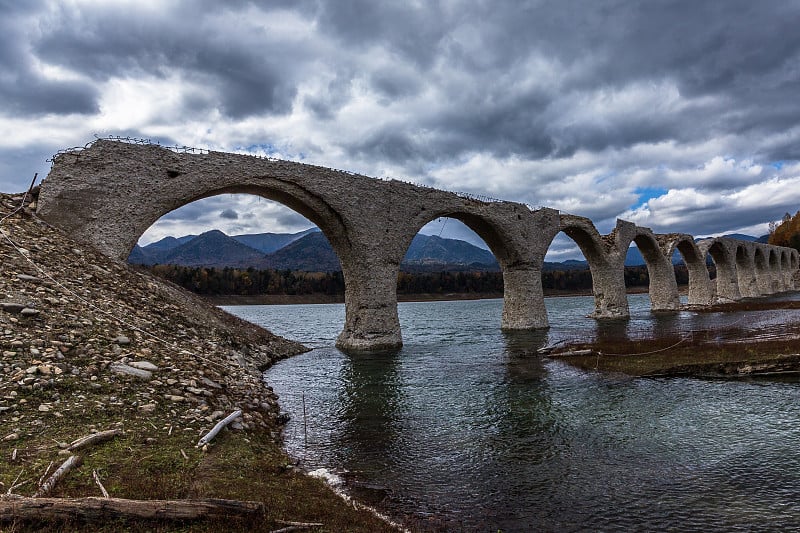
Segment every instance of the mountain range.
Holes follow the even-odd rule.
[[[135,246],[128,259],[129,263],[146,265],[169,264],[193,267],[224,267],[328,272],[341,270],[338,258],[324,235],[316,227],[305,231],[289,234],[267,233],[229,236],[218,230],[212,230],[199,235],[189,235],[181,237],[167,237],[143,247]],[[488,251],[461,240],[418,234],[412,241],[401,267],[404,271],[415,272],[446,271],[498,271],[499,267],[492,253]],[[545,270],[580,270],[588,268],[586,261],[568,260],[560,263],[547,262],[543,265]],[[627,251],[625,266],[640,266],[645,262],[636,246]],[[731,234],[726,236],[749,241],[760,241],[764,239],[740,234]],[[672,263],[681,263],[680,255],[676,253]]]
[[[229,236],[218,230],[212,230],[199,235],[192,235],[176,238],[170,236],[145,246],[135,246],[128,259],[129,263],[146,265],[169,264],[193,267],[224,267],[312,271],[341,271],[338,258],[324,235],[316,227],[302,232],[291,234],[279,234],[267,233]],[[404,269],[415,271],[467,270],[500,270],[491,252],[463,241],[419,234],[412,241],[404,260]]]

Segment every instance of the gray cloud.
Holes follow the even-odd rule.
[[[620,214],[660,229],[682,228],[716,234],[738,226],[758,227],[792,209],[778,193],[746,206],[737,194],[755,191],[772,179],[797,178],[800,155],[800,67],[800,5],[782,0],[709,2],[564,2],[553,0],[514,3],[329,1],[117,3],[0,0],[0,100],[0,187],[22,191],[30,174],[57,148],[86,143],[92,133],[124,134],[225,150],[246,146],[274,146],[277,155],[377,175],[389,175],[439,186],[556,207],[592,218],[606,230]],[[305,229],[295,213],[257,206],[225,196],[175,211],[165,219],[181,227],[228,220],[218,214],[238,212],[240,226],[267,220],[278,227]],[[679,208],[678,199],[690,196],[718,201],[700,216],[696,207]],[[672,194],[639,206],[637,188],[660,188]]]
[[[239,218],[239,214],[234,210],[229,208],[224,210],[220,213],[220,217],[226,219],[231,220],[235,220]]]

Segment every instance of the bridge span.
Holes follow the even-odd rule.
[[[336,346],[351,351],[397,348],[403,344],[397,310],[396,284],[401,262],[414,236],[425,224],[442,216],[461,220],[484,240],[502,268],[504,284],[503,329],[514,330],[545,328],[549,326],[544,304],[541,272],[546,252],[554,237],[561,231],[576,242],[586,259],[592,275],[595,304],[593,316],[599,319],[629,317],[624,278],[624,260],[632,243],[642,252],[650,278],[650,295],[653,311],[673,311],[679,308],[678,290],[671,258],[677,249],[689,272],[688,304],[696,307],[795,290],[800,258],[795,249],[718,237],[697,242],[687,233],[656,234],[649,229],[621,219],[609,234],[600,234],[591,220],[544,207],[534,209],[518,202],[492,201],[394,180],[384,180],[302,163],[206,150],[195,153],[155,145],[100,139],[83,148],[64,151],[53,158],[53,167],[41,187],[37,212],[44,219],[109,256],[124,261],[142,234],[160,217],[192,201],[225,193],[249,193],[282,203],[309,219],[322,230],[340,259],[345,283],[346,319]],[[711,279],[705,260],[709,254],[716,266],[716,279]]]

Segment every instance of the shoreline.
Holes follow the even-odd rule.
[[[303,295],[198,295],[212,305],[218,306],[235,305],[295,305],[344,303],[344,295],[309,294]],[[503,293],[445,293],[441,294],[427,293],[417,293],[415,294],[397,294],[397,302],[404,302],[462,301],[490,299],[503,299]],[[544,298],[550,298],[592,296],[593,291],[566,291],[544,290]],[[639,294],[648,292],[647,287],[632,287],[627,290],[627,294]],[[684,294],[684,287],[679,287],[679,293]]]

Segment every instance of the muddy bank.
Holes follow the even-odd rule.
[[[750,378],[757,376],[800,374],[800,322],[792,311],[800,308],[800,301],[773,299],[751,300],[722,304],[692,311],[699,313],[770,313],[772,323],[755,329],[748,326],[746,314],[732,325],[671,335],[657,338],[633,339],[618,337],[605,337],[591,343],[573,343],[544,350],[544,354],[585,370],[621,373],[634,376],[687,376],[732,379]]]

